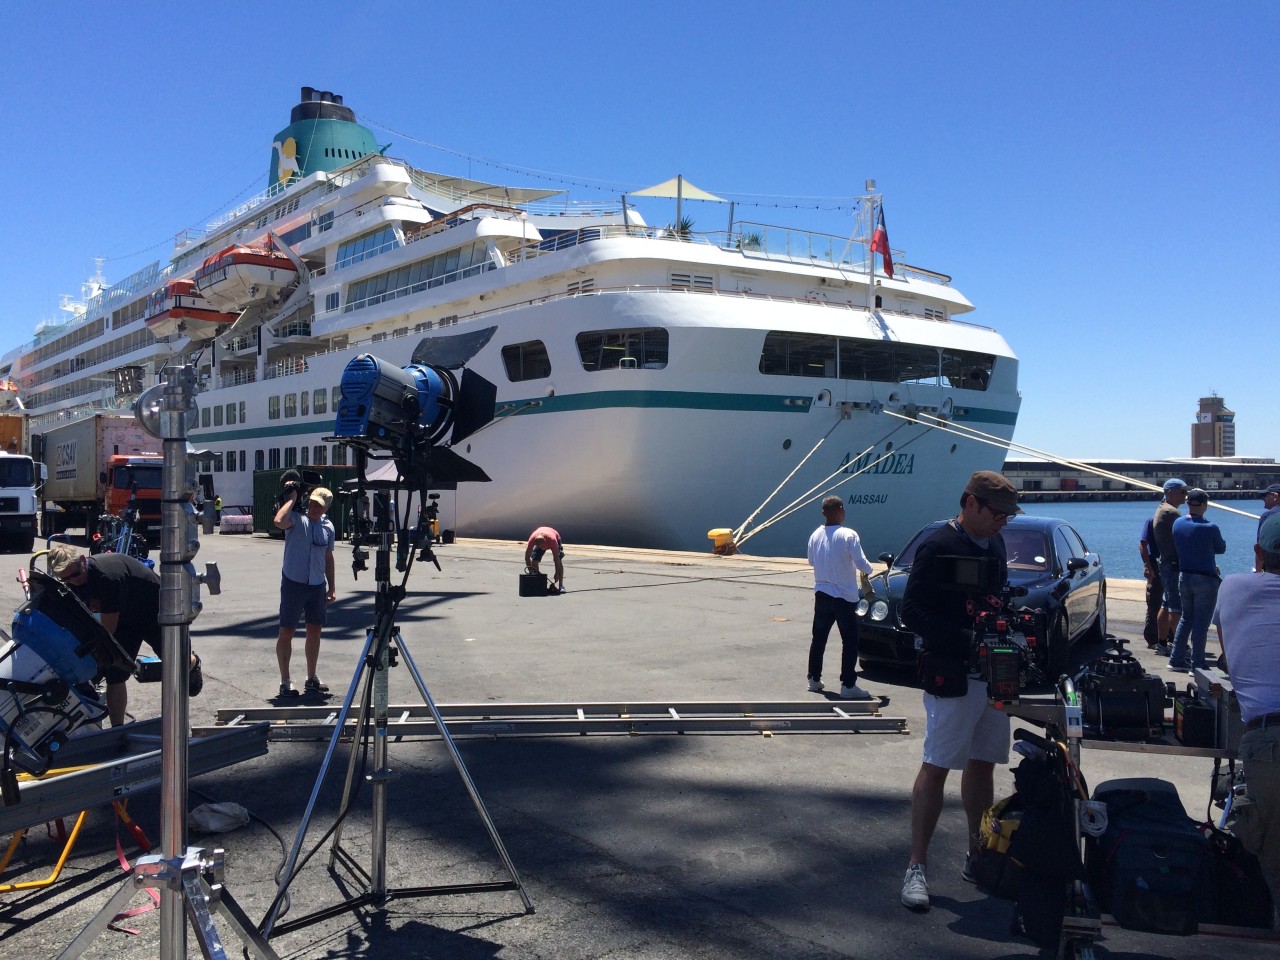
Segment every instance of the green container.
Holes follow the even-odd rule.
[[[323,478],[322,485],[335,492],[335,497],[326,514],[333,524],[339,540],[348,539],[354,529],[350,499],[336,495],[344,482],[357,479],[359,474],[354,466],[312,466],[253,471],[253,528],[255,533],[265,533],[272,537],[283,538],[283,531],[275,527],[273,521],[279,502],[283,474],[289,469],[302,470],[314,470]]]

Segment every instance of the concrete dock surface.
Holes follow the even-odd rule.
[[[986,897],[959,876],[966,843],[958,775],[952,777],[928,868],[933,909],[917,915],[898,902],[909,845],[909,793],[920,759],[924,722],[921,696],[905,674],[875,669],[860,682],[888,700],[881,713],[907,718],[908,733],[573,736],[457,741],[468,770],[536,910],[528,915],[512,890],[394,899],[274,937],[271,945],[283,958],[412,958],[610,960],[887,957],[992,958],[1040,956],[1040,950],[1010,932],[1012,903]],[[806,692],[805,667],[812,610],[812,574],[803,560],[673,553],[567,545],[565,596],[518,598],[522,543],[462,540],[436,549],[443,570],[416,563],[395,623],[437,703],[773,701],[833,698]],[[204,536],[197,564],[217,560],[224,585],[190,628],[194,647],[203,659],[205,691],[190,703],[193,725],[210,725],[218,709],[277,706],[276,625],[281,544],[261,536]],[[391,740],[387,880],[391,888],[502,881],[509,878],[440,740]],[[254,922],[264,918],[318,776],[326,742],[272,743],[268,755],[192,779],[188,805],[235,800],[255,817],[245,828],[190,843],[227,849],[226,885]],[[63,950],[123,884],[110,807],[94,808],[60,879],[47,889],[0,895],[0,954],[7,960],[45,960]],[[332,689],[327,701],[299,698],[288,705],[342,704],[374,616],[374,566],[353,580],[349,544],[338,545],[338,592],[322,645],[319,674]],[[1192,816],[1208,815],[1211,760],[1086,749],[1082,766],[1090,786],[1117,777],[1156,776],[1173,781]],[[1154,936],[1107,926],[1098,957],[1242,958],[1280,955],[1274,940]],[[341,901],[358,891],[329,872],[327,842],[292,883],[286,920]],[[158,912],[152,910],[98,936],[86,957],[158,957]],[[1134,639],[1148,669],[1178,681],[1140,643],[1141,584],[1110,581],[1110,628]],[[0,883],[35,879],[47,873],[62,846],[40,826],[30,831]],[[348,753],[343,745],[324,781],[304,849],[311,850],[335,822]],[[371,794],[359,790],[343,827],[343,846],[369,869]],[[155,843],[161,839],[157,790],[130,799],[129,812]],[[130,683],[130,712],[141,720],[159,713],[160,686]],[[23,596],[14,575],[28,559],[10,554],[0,588],[4,610],[15,610]],[[422,703],[404,665],[390,670],[390,703]],[[833,630],[823,678],[838,690],[839,637]],[[299,630],[292,674],[300,687],[305,674]],[[241,955],[230,925],[217,922],[231,956]],[[997,770],[996,796],[1012,793],[1012,776]],[[130,861],[139,853],[120,831]]]

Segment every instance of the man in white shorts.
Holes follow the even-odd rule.
[[[1007,763],[1010,751],[1009,715],[989,706],[985,681],[970,676],[969,662],[976,615],[987,594],[956,587],[952,557],[983,558],[1001,585],[1007,582],[1006,552],[1001,532],[1011,515],[1019,512],[1016,488],[1003,476],[990,470],[974,472],[961,496],[959,517],[939,528],[916,552],[904,597],[902,619],[923,641],[920,669],[926,715],[923,761],[912,789],[911,852],[901,894],[902,903],[912,910],[927,910],[930,902],[925,872],[929,845],[941,813],[946,779],[951,770],[962,770],[961,796],[968,824],[970,850],[980,829],[982,813],[994,802],[994,765]],[[972,883],[967,854],[961,876]]]

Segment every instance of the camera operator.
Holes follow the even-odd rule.
[[[959,516],[938,529],[917,549],[904,594],[902,621],[922,638],[921,671],[926,719],[922,764],[913,785],[911,813],[911,852],[900,901],[911,910],[927,910],[930,903],[925,873],[929,845],[943,807],[944,786],[950,770],[962,770],[961,795],[967,822],[970,848],[979,832],[982,813],[993,804],[995,763],[1007,764],[1011,745],[1008,715],[990,706],[985,681],[970,677],[969,666],[976,616],[989,598],[984,590],[958,588],[954,582],[954,557],[982,558],[994,564],[1000,585],[1007,582],[1006,550],[1001,533],[1010,516],[1020,511],[1014,486],[998,472],[974,472],[962,493]],[[972,882],[967,853],[961,877]]]
[[[1227,826],[1258,859],[1277,907],[1276,926],[1280,929],[1280,513],[1263,519],[1255,549],[1256,572],[1228,575],[1219,588],[1212,622],[1219,627],[1231,681],[1238,698],[1245,729],[1237,748],[1246,782],[1246,796],[1234,798]]]
[[[305,655],[307,674],[304,689],[308,694],[325,694],[329,689],[317,676],[318,657],[322,630],[326,621],[327,605],[336,599],[335,561],[333,551],[336,538],[335,529],[325,514],[332,501],[332,493],[325,487],[316,487],[308,492],[305,484],[292,479],[285,484],[285,497],[274,518],[274,525],[285,533],[278,635],[276,650],[281,679],[279,695],[283,697],[299,696],[299,691],[291,684],[290,669],[293,638],[299,616],[305,615]],[[299,509],[297,503],[306,492],[306,510]]]

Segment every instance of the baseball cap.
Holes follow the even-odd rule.
[[[1210,498],[1207,492],[1200,488],[1191,488],[1187,495],[1187,504],[1201,504],[1208,503]]]
[[[61,578],[78,562],[80,555],[70,544],[58,543],[51,547],[48,554],[48,561],[50,573],[55,577]]]
[[[1280,514],[1274,514],[1265,519],[1261,525],[1258,537],[1258,544],[1266,553],[1280,553]]]
[[[990,506],[995,511],[1011,515],[1024,512],[1017,505],[1017,490],[1010,481],[1001,474],[993,471],[977,471],[970,477],[964,492],[974,496]]]
[[[1263,494],[1280,494],[1280,483],[1275,484],[1271,484],[1262,491]]]
[[[333,498],[333,494],[328,488],[322,487],[316,487],[311,492],[308,498],[309,502],[315,502],[319,503],[327,510],[331,503]]]
[[[1167,493],[1179,489],[1186,489],[1187,485],[1186,482],[1179,478],[1171,478],[1164,483],[1163,488],[1164,492]]]

